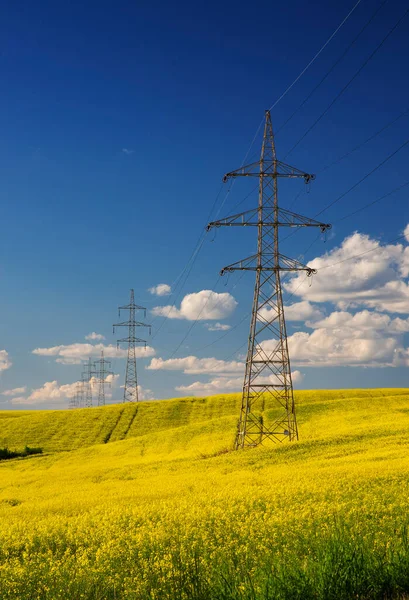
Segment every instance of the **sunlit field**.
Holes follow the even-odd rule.
[[[409,598],[409,454],[409,389],[298,392],[296,396],[301,441],[238,452],[231,452],[240,401],[239,395],[181,399],[71,411],[1,411],[0,446],[18,450],[26,445],[43,448],[44,454],[0,462],[0,599],[198,599],[294,599]],[[273,407],[265,406],[266,416],[273,414]]]

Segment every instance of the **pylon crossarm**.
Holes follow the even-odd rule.
[[[127,337],[129,338],[125,338],[117,340],[117,345],[118,347],[120,343],[141,343],[145,345],[145,349],[146,347],[146,340],[141,339],[134,337]]]
[[[258,210],[260,209],[256,208],[234,215],[227,217],[217,221],[211,222],[207,225],[206,230],[208,231],[215,227],[228,226],[237,226],[256,225],[259,223],[256,221],[251,221],[251,219],[257,217]]]
[[[258,161],[242,167],[238,169],[228,173],[223,176],[223,182],[227,182],[229,178],[232,178],[242,176],[260,176],[260,162]]]
[[[332,227],[332,224],[323,223],[296,213],[280,208],[278,210],[278,216],[279,220],[274,221],[274,212],[272,208],[263,207],[263,209],[257,208],[246,211],[209,223],[206,228],[207,231],[216,228],[224,226],[271,226],[300,227],[319,227],[323,233]]]
[[[308,183],[315,179],[315,175],[304,172],[278,160],[265,160],[262,162],[258,161],[242,167],[224,175],[223,182],[227,182],[230,178],[241,177],[266,177],[275,178],[279,177],[296,178],[304,178],[305,182]]]
[[[146,312],[146,308],[135,304],[136,303],[134,303],[118,307],[118,310],[128,310],[132,309],[137,310],[142,310]]]
[[[224,273],[238,270],[259,271],[269,271],[273,272],[282,271],[286,272],[301,271],[305,271],[309,277],[310,276],[317,273],[316,269],[307,266],[294,259],[289,258],[281,254],[279,256],[279,265],[277,266],[275,262],[275,255],[272,253],[263,253],[263,263],[259,265],[260,259],[258,254],[254,255],[225,267],[220,271],[220,275],[224,275]]]
[[[279,208],[278,213],[280,221],[277,223],[279,226],[300,227],[319,227],[323,233],[324,232],[332,227],[332,224],[323,223],[296,213],[290,211],[285,209]]]
[[[124,321],[126,322],[117,323],[112,326],[115,327],[120,327],[124,326],[125,327],[134,326],[151,327],[151,325],[140,322],[134,321]]]

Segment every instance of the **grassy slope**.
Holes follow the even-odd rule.
[[[409,491],[409,390],[352,390],[297,393],[301,442],[203,458],[229,446],[234,434],[239,398],[233,395],[203,399],[184,399],[80,411],[30,412],[19,418],[1,416],[4,436],[11,444],[43,445],[48,451],[78,448],[70,452],[0,463],[0,598],[5,599],[108,598],[207,599],[212,598],[250,600],[290,598],[402,598],[409,589],[409,552],[407,506]],[[96,440],[103,441],[111,433],[110,442],[89,447]],[[127,439],[113,443],[126,434]]]
[[[209,442],[211,448],[230,447],[233,438],[241,398],[236,393],[206,398],[186,398],[163,401],[146,402],[132,405],[119,405],[72,411],[0,411],[0,446],[19,450],[25,446],[42,447],[45,452],[69,451],[83,447],[126,439],[185,426],[192,430],[186,432],[187,437],[195,438],[204,423],[204,435],[210,430],[215,434]],[[408,390],[392,389],[379,389],[375,390],[354,390],[308,391],[296,392],[296,401],[299,405],[298,417],[300,426],[304,427],[303,438],[316,437],[324,434],[319,427],[320,413],[328,422],[328,412],[344,410],[352,415],[355,409],[359,409],[362,399],[373,398],[372,402],[377,404],[382,413],[382,399],[386,396],[404,395]],[[265,419],[273,418],[275,409],[267,404],[264,413]],[[375,411],[369,410],[368,419],[377,419]]]

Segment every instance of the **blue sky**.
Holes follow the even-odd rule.
[[[159,284],[173,285],[197,245],[216,197],[213,219],[255,206],[256,197],[248,183],[237,181],[226,198],[227,186],[220,191],[222,174],[241,165],[266,109],[273,105],[325,43],[355,4],[317,2],[313,5],[296,0],[281,5],[258,1],[250,8],[231,2],[177,3],[88,2],[83,3],[15,2],[4,8],[1,22],[0,185],[2,201],[0,325],[0,391],[20,390],[12,395],[0,395],[3,408],[66,406],[70,388],[80,375],[81,365],[71,363],[86,357],[86,336],[94,331],[106,338],[91,343],[116,344],[111,325],[117,320],[117,306],[126,303],[132,286],[138,302],[151,310],[175,303],[176,311],[187,294],[200,294],[184,300],[186,311],[165,320],[149,311],[146,320],[153,323],[151,350],[138,363],[139,379],[146,398],[239,390],[253,289],[253,274],[217,279],[220,268],[254,252],[254,232],[233,229],[207,234],[183,288],[176,287],[177,295],[157,296],[147,290]],[[334,226],[326,242],[316,240],[303,260],[310,261],[329,253],[320,266],[348,258],[344,266],[319,273],[309,289],[291,297],[287,304],[305,303],[289,310],[304,320],[289,321],[297,388],[407,386],[409,294],[406,307],[406,237],[388,246],[387,242],[401,236],[409,221],[408,186],[350,218],[339,219],[409,181],[407,167],[409,147],[405,147],[323,214]],[[289,181],[280,187],[280,204],[313,217],[400,147],[409,137],[409,53],[409,14],[402,21],[325,115],[292,152],[288,152],[340,92],[408,8],[403,1],[362,1],[307,71],[272,110],[278,157],[304,170],[318,174],[315,182],[294,201],[303,184]],[[218,300],[225,311],[220,318],[200,319],[184,339],[203,303],[203,289],[231,295]],[[304,230],[283,243],[282,252],[300,258],[317,235]],[[112,400],[120,400],[124,361],[119,355],[112,360],[117,377]],[[347,49],[347,53],[289,123],[279,130]],[[337,160],[394,120],[392,125],[342,161]],[[257,159],[261,141],[259,131],[248,158]],[[211,331],[216,323],[232,326],[232,330]],[[58,363],[67,348],[75,357]],[[351,256],[370,250],[364,259],[351,260]],[[289,281],[286,298],[296,287]],[[195,358],[172,364],[165,360]]]

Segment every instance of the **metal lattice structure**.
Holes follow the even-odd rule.
[[[113,375],[113,372],[109,369],[111,369],[111,362],[104,358],[104,352],[102,349],[101,354],[101,358],[94,363],[94,371],[96,379],[96,383],[98,390],[98,406],[104,406],[106,402],[105,401],[105,386],[110,386],[110,382],[106,380],[108,375]]]
[[[69,401],[69,409],[75,409],[79,408],[79,402],[77,389],[74,394],[75,395],[71,397]]]
[[[85,393],[84,386],[84,381],[82,380],[77,382],[76,387],[75,396],[74,396],[77,408],[83,408],[84,406],[84,391]]]
[[[128,327],[128,337],[117,340],[117,347],[122,343],[128,343],[128,350],[125,381],[123,402],[137,402],[139,401],[136,361],[136,344],[141,343],[146,347],[146,341],[136,337],[136,327],[148,327],[150,331],[151,326],[136,320],[136,311],[140,310],[144,311],[144,315],[146,318],[146,308],[136,305],[134,299],[134,290],[131,288],[130,297],[130,304],[119,307],[119,318],[121,314],[121,310],[129,311],[129,320],[115,324],[114,323],[113,330],[115,334],[115,327]]]
[[[93,396],[92,389],[92,379],[94,372],[93,364],[90,357],[87,362],[83,364],[82,381],[82,397],[83,405],[86,409],[92,407]]]
[[[331,226],[278,207],[278,179],[283,178],[302,178],[308,184],[315,176],[277,160],[270,112],[266,110],[264,132],[260,160],[226,174],[223,181],[238,177],[259,177],[258,207],[208,224],[207,229],[224,226],[235,226],[256,227],[258,232],[257,254],[222,268],[221,274],[238,270],[256,272],[256,278],[240,415],[235,443],[235,449],[257,446],[266,439],[277,442],[298,440],[298,433],[282,294],[281,272],[304,271],[309,277],[317,271],[279,252],[279,228],[284,227],[319,227],[323,233]]]

